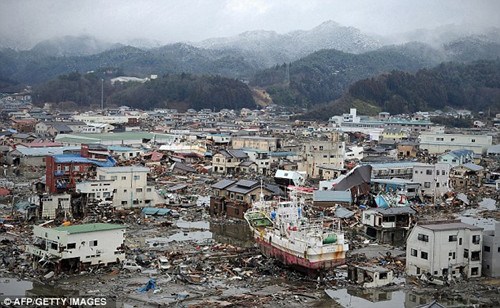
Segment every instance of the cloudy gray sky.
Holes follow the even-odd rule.
[[[159,41],[163,43],[182,41],[197,41],[212,37],[230,36],[249,30],[273,30],[282,33],[298,29],[309,29],[327,20],[333,20],[343,25],[356,27],[366,32],[385,34],[403,32],[418,28],[432,28],[450,23],[500,27],[500,0],[494,0],[0,0],[0,40],[4,42],[22,42],[22,46],[30,46],[41,40],[57,36],[86,34],[114,42],[125,42],[130,39],[145,38]]]

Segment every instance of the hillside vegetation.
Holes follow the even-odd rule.
[[[162,107],[186,109],[191,108],[197,109],[206,108],[219,110],[225,108],[237,109],[245,107],[250,108],[256,107],[250,90],[247,85],[237,80],[215,76],[199,76],[188,74],[171,74],[143,83],[128,83],[111,85],[109,81],[105,81],[104,92],[106,105],[126,105],[132,107],[144,109],[151,109],[157,107]],[[66,102],[73,102],[82,107],[99,104],[101,95],[101,76],[95,73],[81,74],[75,72],[67,75],[63,75],[46,83],[42,84],[35,88],[35,103],[51,102],[55,103]]]

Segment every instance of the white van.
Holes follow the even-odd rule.
[[[138,265],[135,261],[127,260],[123,262],[123,269],[132,272],[140,272],[142,271],[142,267]]]

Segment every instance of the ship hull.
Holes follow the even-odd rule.
[[[285,265],[308,271],[316,271],[325,269],[329,269],[345,264],[345,260],[344,253],[342,252],[337,253],[337,257],[320,260],[312,261],[308,258],[300,257],[275,246],[271,243],[264,240],[259,237],[255,238],[257,244],[260,248],[262,252],[265,256],[273,258],[279,261]]]

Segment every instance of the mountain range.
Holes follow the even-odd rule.
[[[467,62],[483,59],[496,59],[500,54],[500,30],[493,28],[483,32],[452,26],[431,30],[420,30],[391,37],[382,37],[366,34],[355,28],[342,26],[329,20],[310,30],[302,30],[281,34],[271,31],[249,31],[233,37],[208,39],[200,42],[178,43],[157,47],[157,42],[146,40],[134,40],[134,46],[105,42],[89,36],[64,37],[41,42],[29,50],[0,49],[0,91],[10,90],[28,84],[34,85],[44,83],[60,75],[75,72],[82,73],[110,68],[117,69],[125,75],[142,77],[154,74],[158,75],[187,73],[198,75],[215,75],[242,80],[253,86],[267,91],[275,103],[305,107],[328,103],[340,97],[356,81],[396,70],[414,72],[422,68],[429,68],[446,61]]]

